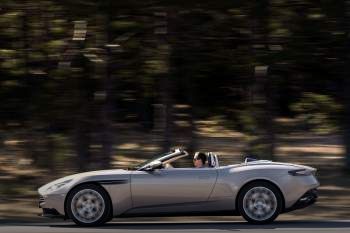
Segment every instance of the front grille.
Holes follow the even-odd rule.
[[[41,204],[44,203],[45,203],[45,198],[44,197],[40,195],[39,198],[39,207],[41,207]]]
[[[315,169],[316,170],[312,171],[312,174],[315,178],[316,176],[317,170]]]

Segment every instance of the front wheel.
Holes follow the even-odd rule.
[[[276,219],[282,209],[282,197],[278,189],[273,185],[267,182],[261,181],[257,181],[244,186],[238,197],[238,209],[240,213],[249,223],[258,224],[262,224],[269,223]]]
[[[76,224],[83,226],[91,226],[102,225],[110,219],[112,209],[110,200],[107,192],[101,187],[97,185],[93,184],[87,184],[79,186],[74,189],[70,193],[67,198],[66,205],[66,210],[68,217],[72,219]]]

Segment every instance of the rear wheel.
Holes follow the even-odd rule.
[[[97,185],[93,184],[85,184],[87,185],[82,185],[72,190],[67,198],[66,207],[66,211],[69,217],[77,224],[83,226],[92,226],[101,225],[110,220],[111,212],[112,208],[110,203],[111,203],[108,195],[106,191],[101,187]]]
[[[257,181],[244,186],[238,197],[238,209],[241,215],[249,222],[255,224],[262,224],[269,223],[276,219],[282,209],[282,197],[279,190],[273,185],[267,182],[263,181]]]

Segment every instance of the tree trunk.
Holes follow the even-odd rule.
[[[77,159],[78,167],[79,171],[86,171],[90,156],[89,148],[90,142],[90,138],[88,125],[83,122],[83,120],[77,120],[75,131],[75,143],[77,155]]]
[[[344,52],[345,52],[346,56],[345,68],[344,73],[344,105],[345,109],[344,124],[344,132],[345,154],[346,167],[349,171],[350,169],[350,93],[350,72],[349,68],[350,62],[350,41],[349,37],[350,33],[350,0],[345,0],[345,15],[346,27],[347,39]]]
[[[172,137],[172,112],[173,102],[172,95],[173,91],[172,90],[173,86],[170,79],[169,70],[169,44],[167,40],[168,28],[168,12],[164,10],[165,11],[159,12],[155,12],[154,15],[156,18],[156,25],[160,25],[154,29],[154,33],[156,34],[157,50],[157,59],[165,61],[162,65],[163,65],[162,69],[159,74],[160,84],[160,94],[161,102],[163,109],[163,123],[164,121],[163,130],[163,142],[162,149],[164,152],[170,150],[172,141],[171,139]]]
[[[96,43],[96,47],[102,47],[105,51],[103,55],[102,55],[104,62],[95,65],[101,79],[100,93],[102,93],[102,101],[99,116],[100,122],[96,125],[101,125],[101,128],[99,129],[100,141],[102,145],[102,150],[100,155],[99,162],[98,162],[103,169],[106,169],[110,167],[111,158],[113,153],[113,140],[114,142],[113,128],[111,116],[113,111],[115,111],[115,105],[113,105],[113,101],[112,97],[113,89],[112,91],[113,86],[116,82],[114,76],[112,76],[113,57],[111,50],[108,46],[110,39],[111,35],[109,23],[111,22],[110,15],[111,14],[109,10],[107,10],[107,16],[102,15],[98,16],[97,21],[97,25],[98,25],[105,30],[100,31]]]
[[[262,148],[254,152],[258,153],[265,158],[273,160],[275,148],[275,137],[274,114],[273,89],[273,85],[270,74],[271,64],[270,54],[268,50],[270,41],[268,28],[269,22],[268,17],[270,4],[269,0],[254,1],[252,29],[253,38],[252,36],[252,55],[254,58],[256,66],[254,68],[254,81],[252,93],[253,97],[251,97],[253,110],[257,112],[252,113],[256,122],[256,130],[258,135],[258,139],[250,144],[256,148]]]

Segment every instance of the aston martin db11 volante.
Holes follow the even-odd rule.
[[[50,217],[62,216],[66,219],[72,219],[76,224],[84,226],[101,225],[116,217],[149,216],[156,216],[223,215],[242,215],[249,223],[260,224],[272,222],[279,214],[302,208],[314,203],[317,198],[316,188],[320,185],[315,176],[316,169],[306,166],[246,158],[242,163],[225,166],[219,166],[217,155],[211,152],[206,152],[207,162],[205,167],[199,168],[176,166],[172,165],[176,161],[189,155],[184,149],[176,149],[151,159],[132,169],[124,170],[119,169],[95,171],[72,175],[54,181],[43,186],[38,190],[40,195],[39,206],[43,212],[43,216]]]

